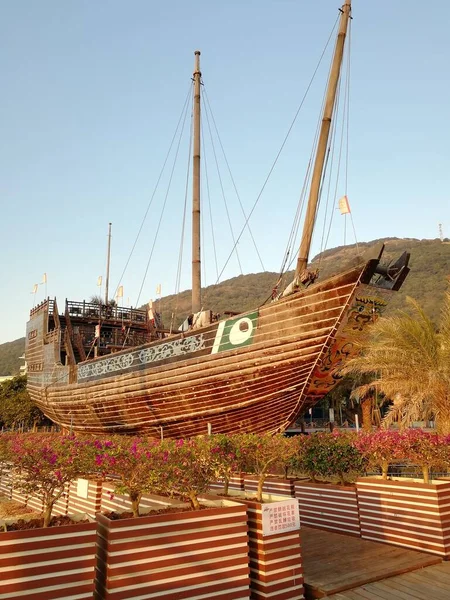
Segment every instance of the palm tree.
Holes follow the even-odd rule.
[[[371,337],[360,345],[361,354],[348,362],[341,374],[372,375],[371,382],[355,389],[354,396],[364,399],[372,390],[377,390],[393,402],[382,422],[388,426],[397,420],[403,427],[411,425],[413,421],[434,418],[439,431],[444,434],[450,434],[450,292],[446,293],[440,327],[438,331],[418,303],[410,298],[406,299],[412,308],[412,315],[401,311],[395,315],[381,319],[373,326]]]

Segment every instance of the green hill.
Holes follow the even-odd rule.
[[[398,256],[405,250],[411,253],[410,267],[411,271],[400,291],[396,294],[389,306],[388,312],[406,306],[405,297],[410,296],[416,299],[435,323],[439,322],[440,310],[450,274],[450,243],[444,243],[437,239],[426,240],[389,238],[354,245],[327,250],[313,259],[313,265],[320,268],[320,278],[325,278],[352,266],[358,256],[364,254],[381,242],[387,244],[383,260],[388,261]],[[219,313],[245,311],[263,304],[270,296],[278,278],[276,273],[267,272],[239,276],[206,288],[203,292],[203,305]],[[157,308],[162,313],[165,326],[169,328],[172,312],[176,313],[176,326],[190,313],[191,294],[189,289],[176,296],[167,296],[158,301]],[[12,375],[18,373],[21,362],[18,357],[23,355],[25,340],[21,338],[12,342],[0,345],[0,375]],[[287,284],[292,278],[292,274],[287,274],[284,279]]]
[[[6,343],[0,345],[0,376],[18,375],[19,373],[20,366],[25,363],[18,358],[23,355],[25,348],[25,338],[21,338],[14,341]]]

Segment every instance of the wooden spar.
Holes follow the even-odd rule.
[[[195,67],[193,75],[194,87],[193,126],[193,195],[192,218],[192,312],[195,314],[201,310],[201,265],[200,242],[200,91],[201,83],[200,60],[200,50],[195,51]]]
[[[110,263],[110,259],[111,237],[111,228],[112,224],[110,222],[109,225],[108,236],[107,257],[106,275],[105,292],[105,305],[108,305],[109,297],[108,299],[109,289],[109,281]]]
[[[351,11],[351,0],[346,0],[341,10],[341,15],[338,33],[328,86],[325,105],[320,132],[313,172],[307,209],[294,279],[298,279],[307,266],[316,216],[324,165],[335,102],[342,61],[348,22]]]

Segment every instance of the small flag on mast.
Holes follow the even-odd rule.
[[[38,284],[34,284],[33,289],[31,293],[34,294],[36,294],[38,289]]]
[[[100,325],[96,325],[95,328],[95,339],[101,338],[100,337]]]
[[[346,195],[342,197],[341,197],[338,203],[339,208],[341,215],[348,214],[351,212],[347,196]]]
[[[123,298],[123,286],[119,286],[117,294],[117,298]]]
[[[97,285],[99,288],[102,284],[102,276],[99,276],[97,280]]]
[[[157,295],[161,295],[161,284],[158,284],[156,287],[156,293]]]
[[[42,284],[46,284],[47,282],[47,275],[45,272],[43,275]]]

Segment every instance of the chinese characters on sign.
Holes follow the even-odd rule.
[[[293,531],[300,529],[300,524],[298,503],[298,499],[288,499],[288,500],[266,504],[262,504],[262,526],[263,536],[275,535],[275,534]]]

